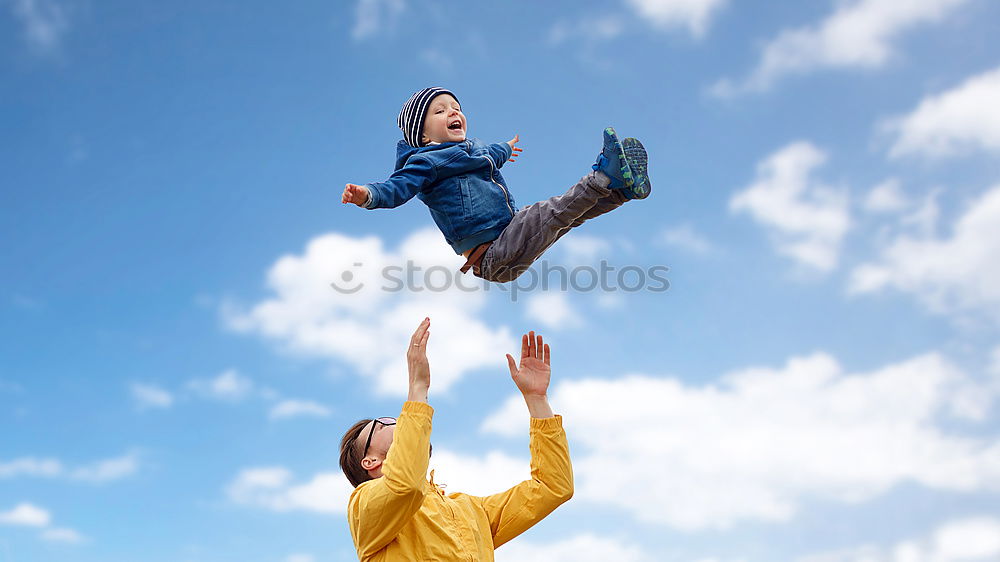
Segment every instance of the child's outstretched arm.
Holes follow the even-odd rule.
[[[428,159],[421,157],[412,157],[407,161],[406,165],[395,171],[385,182],[374,182],[363,185],[347,184],[342,195],[342,203],[346,204],[351,203],[367,209],[386,208],[394,208],[406,202],[434,182],[437,176],[437,171]]]
[[[519,135],[515,133],[515,137],[506,143],[511,147],[511,154],[508,160],[510,162],[515,162],[515,159],[519,156],[523,149],[515,146],[518,141],[519,143]]]
[[[523,149],[514,146],[519,140],[519,135],[515,135],[511,140],[503,143],[497,143],[493,144],[488,147],[491,156],[497,167],[502,167],[505,162],[514,162],[516,158]]]

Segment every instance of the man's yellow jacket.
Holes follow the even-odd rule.
[[[573,477],[567,441],[560,416],[530,420],[531,478],[499,494],[481,497],[458,493],[447,494],[427,479],[433,407],[421,402],[405,402],[397,422],[391,446],[382,467],[383,476],[359,485],[351,495],[348,506],[348,517],[351,534],[361,561],[494,561],[494,549],[509,541],[535,524],[573,495]]]

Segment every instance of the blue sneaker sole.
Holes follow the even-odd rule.
[[[651,183],[648,176],[648,158],[646,150],[638,139],[630,137],[621,141],[624,156],[623,160],[630,169],[631,183],[624,192],[629,199],[644,199],[651,193]]]
[[[634,183],[633,174],[627,162],[625,149],[620,140],[617,144],[619,162],[621,162],[620,172],[624,183],[624,190],[631,190]],[[617,134],[613,127],[607,127],[604,131],[618,141]]]

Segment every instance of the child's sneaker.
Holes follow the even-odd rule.
[[[606,175],[611,180],[608,188],[622,190],[628,197],[628,190],[632,187],[633,181],[632,172],[626,159],[626,155],[622,144],[618,139],[614,128],[609,127],[604,130],[604,146],[592,168]]]
[[[647,169],[647,153],[640,141],[635,138],[630,137],[623,140],[621,144],[626,162],[631,171],[631,176],[633,182],[631,186],[623,190],[623,194],[630,199],[642,199],[647,198],[651,190],[651,182],[648,176]]]

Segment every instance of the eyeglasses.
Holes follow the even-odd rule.
[[[380,424],[384,426],[391,426],[396,424],[396,419],[392,417],[381,417],[373,420],[372,426],[368,434],[362,456],[363,459],[366,456],[377,424]]]

